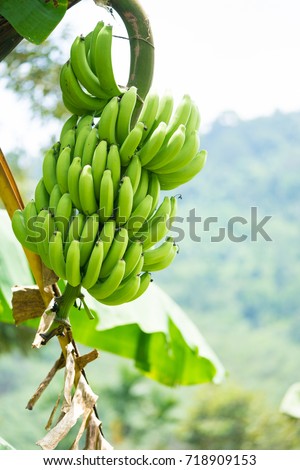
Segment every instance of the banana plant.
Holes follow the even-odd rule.
[[[131,48],[130,74],[127,86],[122,89],[115,83],[111,60],[112,28],[99,22],[88,37],[74,39],[70,60],[62,67],[60,82],[64,104],[73,115],[65,122],[58,142],[46,153],[43,164],[43,176],[36,186],[33,202],[24,205],[15,181],[1,151],[0,158],[0,194],[12,223],[12,228],[4,211],[0,213],[3,239],[0,250],[1,269],[0,280],[1,320],[11,323],[25,322],[37,330],[32,346],[40,348],[57,335],[67,368],[65,386],[72,404],[70,384],[75,386],[75,393],[89,395],[93,410],[85,408],[87,403],[81,403],[89,427],[98,429],[98,441],[86,444],[95,448],[109,448],[103,436],[95,407],[95,396],[89,388],[74,339],[83,344],[130,358],[145,375],[166,385],[185,385],[222,380],[224,368],[195,327],[176,304],[154,284],[150,286],[151,272],[165,268],[172,262],[177,252],[177,245],[169,238],[154,250],[150,250],[168,234],[168,220],[176,215],[176,197],[167,197],[158,205],[160,189],[172,189],[187,182],[201,170],[206,160],[206,151],[198,152],[198,140],[195,136],[200,124],[198,108],[186,94],[172,116],[172,100],[149,93],[152,80],[154,59],[153,39],[148,19],[137,1],[114,0],[109,3],[120,15],[127,29]],[[64,1],[56,2],[55,13],[52,2],[25,2],[35,20],[24,22],[15,5],[21,3],[2,1],[0,11],[20,34],[38,45],[63,18],[69,5]],[[38,287],[42,307],[34,307],[35,314],[21,316],[17,307],[19,290],[10,302],[10,288],[15,285],[27,286],[35,282]],[[59,423],[38,444],[43,448],[55,448],[68,426],[72,426],[70,421],[66,426]],[[29,237],[28,223],[33,217],[48,236],[42,241],[35,242]],[[33,28],[39,15],[50,17],[43,30]],[[143,224],[137,228],[130,225],[132,217],[143,219]],[[71,228],[75,220],[81,224],[80,234],[75,235]],[[91,321],[88,321],[76,304],[78,298]],[[84,87],[97,95],[88,94],[80,87],[80,81]],[[23,246],[24,253],[18,248],[16,237]],[[23,306],[26,289],[21,288]],[[76,67],[77,61],[86,66]],[[18,263],[19,269],[10,268]],[[71,361],[74,354],[78,362]],[[107,238],[109,229],[113,234]],[[143,248],[141,252],[141,230]]]

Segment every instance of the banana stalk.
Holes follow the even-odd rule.
[[[130,58],[131,56],[129,79],[127,85],[128,88],[134,86],[138,89],[139,97],[144,100],[150,89],[152,82],[154,67],[154,43],[149,18],[137,0],[111,0],[110,5],[120,16],[126,28],[130,44]]]

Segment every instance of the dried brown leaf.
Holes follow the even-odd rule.
[[[62,353],[61,354],[61,355],[49,372],[44,380],[41,382],[36,391],[28,402],[26,409],[32,410],[34,405],[38,400],[42,394],[53,378],[57,371],[65,366],[65,359]]]
[[[71,406],[72,398],[72,389],[74,384],[75,374],[75,369],[74,348],[71,342],[67,346],[66,351],[67,355],[66,360],[65,374],[64,385],[64,403],[62,411],[66,413]]]
[[[58,277],[56,274],[42,263],[42,273],[43,287],[46,288],[49,286],[51,286],[57,282],[59,278]],[[46,290],[48,289],[43,289]]]
[[[23,322],[27,320],[39,317],[42,315],[45,309],[45,305],[38,286],[16,286],[12,288],[12,305],[13,315],[15,322],[17,326]]]
[[[101,432],[101,421],[97,417],[93,411],[90,416],[87,424],[86,431],[86,438],[84,450],[114,450],[110,443],[106,440]]]
[[[73,426],[77,423],[78,419],[91,411],[95,404],[98,397],[91,389],[82,376],[79,381],[69,410],[57,424],[54,428],[53,428],[40,440],[36,443],[44,450],[51,450],[56,448],[58,444],[68,433]]]
[[[61,398],[61,394],[59,394],[52,410],[50,416],[46,425],[45,428],[47,431],[51,429],[52,424],[55,413],[58,408]]]

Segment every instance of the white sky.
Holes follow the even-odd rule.
[[[209,125],[218,115],[227,110],[233,110],[242,118],[247,119],[261,115],[267,115],[278,109],[285,111],[300,110],[300,4],[299,0],[139,0],[149,16],[153,31],[156,49],[156,60],[153,86],[161,95],[166,88],[171,89],[176,99],[188,92],[198,104],[201,112],[203,127]],[[115,33],[120,35],[125,29],[120,21],[115,22],[103,9],[96,6],[92,0],[84,0],[69,10],[58,29],[66,27],[67,23],[71,25],[75,35],[88,33],[94,26],[98,20],[103,19],[113,24]],[[1,113],[0,119],[1,145],[4,151],[8,152],[13,142],[8,123],[14,121],[14,128],[18,117],[12,98],[8,96],[6,91],[0,90],[1,95],[7,105],[5,115]],[[118,82],[126,81],[128,72],[126,41],[114,40],[114,57]],[[29,130],[23,120],[24,133],[28,136]],[[26,139],[21,133],[17,139],[26,143]],[[24,112],[21,105],[20,113]]]
[[[291,110],[300,110],[300,30],[299,26],[300,12],[300,1],[294,0],[140,0],[141,4],[149,16],[153,31],[156,48],[156,60],[154,85],[161,93],[166,88],[171,88],[178,97],[188,91],[198,102],[205,120],[210,121],[223,111],[228,109],[236,111],[241,117],[250,118],[258,115],[271,113],[274,109]],[[91,4],[93,0],[85,0],[70,10],[68,19],[79,28],[77,32],[81,32],[84,17],[90,22],[86,32],[92,28],[99,9]]]

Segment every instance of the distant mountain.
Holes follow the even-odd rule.
[[[245,121],[240,120],[234,113],[225,113],[216,120],[209,131],[201,136],[201,147],[209,151],[206,167],[195,179],[177,190],[183,198],[179,200],[179,215],[185,219],[185,223],[177,222],[177,226],[185,229],[185,237],[180,243],[180,252],[171,268],[156,275],[155,279],[184,308],[190,312],[231,372],[243,381],[256,387],[260,382],[263,387],[277,387],[275,392],[276,398],[292,382],[300,378],[294,353],[300,354],[300,291],[299,287],[300,267],[300,112],[284,114],[278,111],[271,116]],[[193,209],[195,216],[202,218],[193,222]],[[207,217],[216,217],[209,223]],[[196,237],[201,237],[201,241],[195,241]]]

